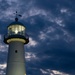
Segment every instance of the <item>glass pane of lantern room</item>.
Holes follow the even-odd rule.
[[[18,29],[18,25],[15,25],[14,32],[16,34],[18,34],[19,30]]]
[[[21,29],[20,32],[22,36],[22,27],[21,25]]]
[[[22,26],[22,35],[26,35],[24,34],[25,32],[25,28],[26,27]]]
[[[11,35],[12,33],[12,26],[8,27],[8,35]]]
[[[25,27],[22,27],[23,31],[23,35],[25,35]]]
[[[19,25],[19,34],[22,35],[23,35],[24,30],[25,32],[24,28],[25,30],[24,26]]]
[[[10,35],[10,28],[8,26],[8,35]]]
[[[11,28],[12,32],[11,33],[13,36],[15,33],[14,34],[15,29],[15,25],[12,25]]]
[[[19,24],[19,33],[21,36],[21,26]]]

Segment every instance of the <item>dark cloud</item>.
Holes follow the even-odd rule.
[[[6,10],[10,5],[6,2],[8,1],[3,0],[5,1],[2,0],[0,3],[0,13],[2,11],[6,11]]]
[[[71,8],[72,6],[71,7],[72,2],[69,0],[62,1],[58,0],[57,1],[53,0],[37,0],[36,3],[39,8],[44,9],[49,11],[53,11],[51,12],[55,14],[55,15],[59,14],[59,9],[62,8]]]
[[[37,50],[36,48],[37,52],[36,50],[37,54],[37,56],[39,59],[34,62],[31,63],[31,67],[36,67],[40,69],[40,68],[47,69],[48,69],[48,68],[53,70],[57,70],[67,73],[71,73],[71,75],[72,75],[71,71],[72,73],[75,68],[75,64],[74,66],[75,60],[74,61],[75,55],[75,51],[73,51],[70,45],[71,44],[66,43],[65,41],[59,40],[57,41],[51,42],[51,45],[42,44],[42,45],[41,49],[40,46]]]
[[[67,24],[66,28],[71,34],[75,35],[75,23],[73,22],[67,22],[66,26]]]

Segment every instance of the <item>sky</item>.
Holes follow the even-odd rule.
[[[20,19],[18,20],[26,26],[26,32],[29,36],[29,44],[25,45],[24,44],[25,50],[25,55],[26,63],[25,61],[26,67],[26,74],[29,75],[75,75],[75,1],[73,0],[0,0],[0,75],[5,75],[6,73],[7,58],[8,50],[8,45],[6,45],[3,41],[4,35],[5,35],[7,31],[7,27],[10,23],[14,22],[15,14],[13,14],[17,11],[20,14],[23,16],[19,18]]]

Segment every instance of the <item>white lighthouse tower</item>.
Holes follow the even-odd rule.
[[[27,44],[29,41],[28,37],[25,32],[26,28],[22,23],[18,22],[18,18],[15,18],[15,22],[13,22],[7,27],[8,31],[7,30],[7,35],[5,35],[4,40],[5,43],[9,45],[8,54],[7,64],[6,75],[26,75],[25,66],[25,54],[24,56],[25,53],[24,48],[24,44]]]

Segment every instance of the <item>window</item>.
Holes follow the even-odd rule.
[[[15,50],[15,54],[16,53],[19,51]]]
[[[8,35],[15,35],[13,34],[25,35],[25,27],[21,25],[12,25],[8,27]]]

